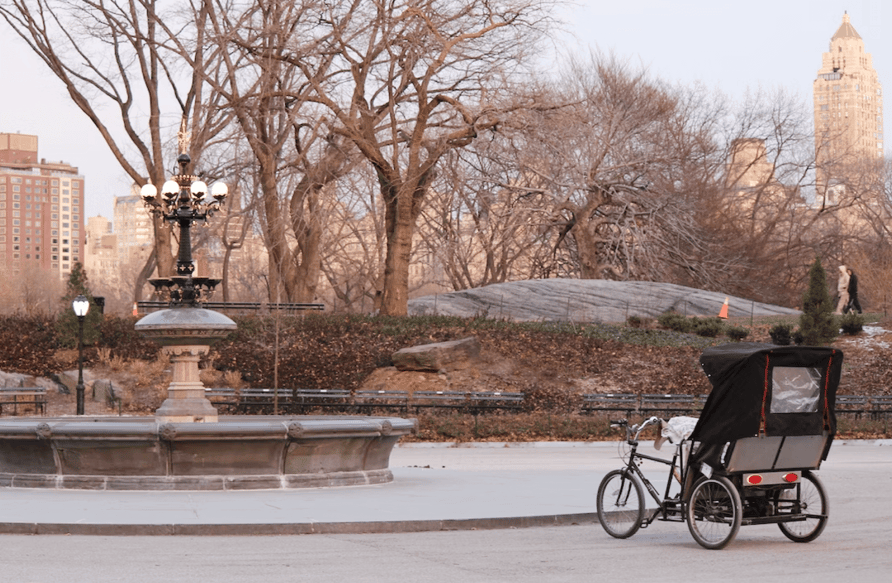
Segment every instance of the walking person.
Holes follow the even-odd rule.
[[[850,282],[850,278],[847,269],[845,265],[840,265],[839,268],[840,273],[837,288],[839,297],[837,307],[834,313],[841,316],[849,301],[848,287]]]
[[[849,297],[848,304],[845,311],[852,310],[860,314],[862,313],[862,309],[858,299],[858,278],[851,268],[847,268],[847,273],[849,277],[849,280],[847,288],[847,292]]]

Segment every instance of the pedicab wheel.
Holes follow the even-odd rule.
[[[695,483],[686,511],[686,516],[690,532],[697,543],[705,548],[717,550],[723,548],[735,538],[741,524],[742,506],[738,491],[727,478],[719,476],[709,478],[703,477]]]
[[[607,533],[616,538],[628,538],[637,532],[641,525],[645,514],[645,502],[643,488],[635,476],[625,469],[610,471],[602,480],[598,490],[597,499],[597,512],[599,521]]]
[[[799,512],[808,516],[804,521],[777,523],[780,529],[786,537],[795,542],[805,543],[815,540],[823,531],[826,525],[829,512],[827,496],[820,480],[811,471],[804,471],[799,484]],[[779,502],[789,500],[791,504],[796,504],[797,496],[797,488],[791,488],[780,492],[778,496]]]

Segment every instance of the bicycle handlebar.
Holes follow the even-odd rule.
[[[646,427],[660,422],[661,420],[657,416],[652,416],[639,425],[629,425],[627,419],[615,420],[609,420],[611,427],[624,427],[626,431],[626,438],[628,442],[637,441],[639,435]]]

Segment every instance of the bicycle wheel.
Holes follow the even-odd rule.
[[[627,538],[633,535],[641,526],[645,513],[645,501],[643,488],[636,477],[625,469],[610,471],[602,480],[598,490],[597,499],[597,510],[599,522],[608,534],[617,538]]]
[[[690,532],[698,544],[708,549],[721,549],[731,542],[736,535],[741,524],[742,505],[738,491],[728,479],[720,476],[710,478],[702,477],[694,486],[686,511],[687,520]]]
[[[829,513],[827,496],[820,480],[811,471],[807,471],[802,474],[799,486],[798,509],[800,513],[808,515],[805,521],[778,523],[780,529],[791,541],[804,543],[814,541],[823,531],[826,525]],[[790,488],[779,493],[779,501],[789,501],[795,505],[797,497],[797,488]]]

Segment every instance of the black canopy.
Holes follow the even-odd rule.
[[[706,349],[699,360],[713,387],[690,439],[706,444],[716,444],[759,435],[781,436],[821,435],[826,430],[832,439],[836,428],[835,399],[843,358],[842,352],[833,348],[784,346],[758,343],[732,343]]]

